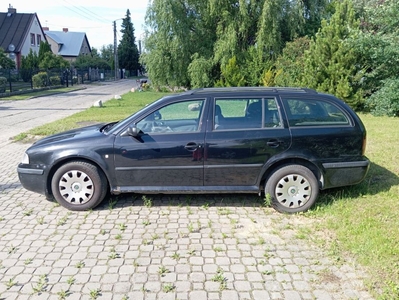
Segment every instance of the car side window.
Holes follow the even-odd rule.
[[[215,98],[214,117],[214,130],[245,129],[271,127],[281,127],[280,116],[275,98],[245,98],[227,99],[223,98],[219,99]]]
[[[198,131],[200,128],[201,117],[205,100],[201,99],[195,100],[180,101],[165,106],[160,109],[153,112],[145,117],[135,125],[143,134],[156,133],[190,132]]]
[[[286,108],[288,116],[290,126],[293,127],[301,126],[305,126],[346,125],[350,124],[348,117],[346,115],[340,108],[329,102],[321,99],[283,99],[283,102]]]

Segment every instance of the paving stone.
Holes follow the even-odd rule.
[[[90,300],[90,290],[101,289],[100,299],[121,299],[125,295],[134,300],[165,299],[198,300],[245,300],[290,299],[347,300],[352,299],[373,300],[362,281],[367,277],[353,262],[336,266],[323,250],[305,240],[296,239],[295,230],[281,230],[281,228],[302,228],[303,216],[286,216],[271,209],[257,206],[258,196],[243,195],[237,200],[234,196],[218,195],[189,195],[191,205],[187,203],[188,195],[148,195],[154,205],[145,208],[141,195],[121,195],[111,210],[108,198],[97,208],[89,212],[71,212],[40,195],[24,190],[19,183],[16,167],[28,144],[6,143],[0,144],[0,226],[0,297],[7,300],[58,299],[57,292],[69,289],[68,300]],[[47,276],[47,289],[40,295],[32,294],[32,288],[43,274]],[[175,288],[173,292],[166,293],[162,290],[165,284],[174,284]],[[212,280],[219,272],[225,284],[221,289],[221,282]],[[160,266],[164,266],[170,271],[163,276],[158,273]],[[330,282],[324,281],[322,274],[329,270]],[[10,279],[16,281],[16,285],[8,289],[6,284]],[[0,109],[0,119],[7,110]],[[67,283],[72,277],[75,281],[71,286]],[[113,251],[117,254],[116,258],[109,257]],[[83,267],[76,267],[79,262],[84,263]],[[126,226],[124,230],[119,229],[122,223]],[[176,252],[181,258],[172,258]],[[42,218],[43,224],[39,224],[38,218]],[[32,210],[30,215],[25,214],[28,210]],[[65,224],[59,224],[66,217]]]

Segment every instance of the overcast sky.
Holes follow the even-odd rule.
[[[143,31],[143,27],[145,14],[148,3],[148,0],[133,0],[129,1],[115,0],[57,0],[47,1],[41,0],[37,1],[31,0],[11,0],[2,2],[0,12],[7,12],[10,5],[17,10],[17,13],[35,13],[37,14],[42,27],[49,27],[50,30],[57,31],[62,31],[63,28],[68,28],[69,31],[78,32],[85,32],[91,47],[99,49],[104,45],[114,44],[113,21],[116,20],[117,36],[118,43],[122,36],[121,29],[122,18],[125,18],[127,9],[129,9],[135,32],[136,41],[141,39]]]

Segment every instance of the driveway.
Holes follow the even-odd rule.
[[[318,221],[302,215],[290,216],[277,213],[270,208],[263,208],[260,197],[249,195],[130,195],[108,198],[95,210],[84,212],[71,212],[37,194],[23,190],[17,178],[16,167],[28,145],[11,142],[8,138],[33,127],[67,116],[92,105],[95,100],[106,100],[129,91],[135,82],[127,80],[105,86],[96,86],[72,93],[23,101],[0,103],[0,125],[1,133],[0,162],[2,169],[0,176],[0,299],[186,299],[190,300],[223,299],[229,300],[240,299],[374,299],[366,292],[363,281],[366,275],[353,262],[340,259],[338,263],[323,250],[310,241],[307,231],[302,228],[314,225]]]

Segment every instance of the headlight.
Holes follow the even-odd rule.
[[[29,157],[27,153],[24,153],[21,163],[24,164],[29,164]]]

